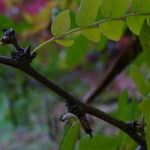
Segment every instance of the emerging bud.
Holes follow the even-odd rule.
[[[12,44],[16,43],[17,39],[16,41],[16,35],[15,31],[11,28],[12,29],[3,29],[3,36],[1,40],[2,43],[5,44]]]

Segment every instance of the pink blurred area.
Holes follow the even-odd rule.
[[[22,9],[20,10],[23,11],[30,13],[32,15],[36,14],[37,13],[45,6],[46,6],[47,2],[51,1],[49,0],[25,0],[27,1],[23,1],[20,3],[21,2],[17,3],[13,3],[14,5]],[[3,12],[9,11],[7,7],[7,4],[5,0],[0,0],[0,13],[5,13]]]
[[[22,3],[22,7],[24,10],[25,11],[33,15],[39,12],[47,3],[48,2],[51,0],[33,0],[29,1],[24,3],[26,4]]]
[[[0,13],[2,13],[6,10],[6,6],[4,0],[0,0]]]

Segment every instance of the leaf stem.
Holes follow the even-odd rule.
[[[123,20],[130,16],[139,16],[143,15],[147,16],[150,15],[150,13],[141,14],[135,13],[134,12],[132,13],[126,14],[123,16],[116,18],[111,18],[111,19],[109,18],[100,20],[100,21],[95,22],[92,24],[88,26],[75,28],[76,29],[72,29],[68,31],[61,35],[53,37],[44,42],[35,48],[33,51],[34,52],[39,50],[47,44],[52,42],[57,39],[61,38],[76,32],[81,31],[85,29],[97,27],[102,23],[108,22],[111,21],[119,20]]]

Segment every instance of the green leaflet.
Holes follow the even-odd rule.
[[[150,98],[148,98],[144,99],[140,104],[139,107],[142,111],[144,114],[146,120],[149,121],[150,121]]]
[[[146,126],[145,130],[146,134],[146,138],[147,146],[148,150],[150,150],[150,98],[146,98],[148,99],[143,100],[139,106],[143,113],[146,120]]]
[[[59,3],[59,4],[61,8],[61,9],[65,9],[67,5],[68,0],[60,0]]]
[[[93,42],[98,43],[100,41],[100,37],[101,33],[99,28],[92,28],[90,29],[86,29],[80,32],[87,38],[87,39]]]
[[[87,26],[92,24],[96,19],[97,15],[100,5],[100,0],[81,0],[79,11],[77,12],[76,21],[78,26]]]
[[[144,21],[146,17],[144,16],[131,16],[127,18],[127,24],[129,28],[135,35],[139,35],[140,33],[141,28]]]
[[[110,18],[108,17],[115,18],[119,17],[125,14],[128,8],[129,2],[129,0],[102,0],[101,3],[101,7],[102,15],[106,18]]]
[[[85,38],[83,36],[79,36],[75,38],[75,40],[74,44],[70,47],[69,47],[65,50],[61,51],[59,55],[59,64],[62,69],[71,69],[82,62],[84,59],[84,57],[89,47],[89,41]]]
[[[88,51],[89,45],[89,41],[85,38],[82,36],[80,36],[76,38],[75,41],[74,45],[73,45],[66,50],[65,58],[64,59],[65,63],[68,68],[72,68],[79,64],[80,63],[84,60],[84,57],[87,51]]]
[[[114,2],[114,0],[102,0],[101,3],[101,9],[102,15],[106,18],[107,18],[111,17],[111,13],[113,8]]]
[[[149,94],[150,90],[150,83],[145,79],[137,66],[132,66],[131,69],[130,73],[131,77],[134,81],[134,82],[136,85],[139,91],[143,96],[147,96]]]
[[[150,13],[150,0],[132,0],[131,3],[131,4],[133,11],[134,11],[138,13]]]
[[[146,19],[148,26],[150,26],[150,16],[147,16]]]
[[[150,53],[150,25],[149,27],[146,21],[145,21],[142,26],[140,34],[140,41],[142,45],[144,51],[149,55]]]
[[[73,45],[74,44],[74,40],[65,39],[63,40],[55,40],[56,43],[65,47],[69,47]]]
[[[108,39],[102,34],[101,33],[100,41],[96,44],[96,48],[98,51],[102,51],[103,50],[107,47]]]
[[[100,31],[108,38],[115,41],[118,41],[121,37],[124,30],[125,22],[123,21],[110,21],[108,22],[107,22],[100,24]]]
[[[90,137],[86,137],[81,139],[79,145],[79,150],[116,150],[118,146],[118,142],[115,138],[104,136],[94,135],[92,138],[92,140]]]
[[[78,119],[72,118],[70,119],[69,120],[69,124],[66,126],[64,135],[62,141],[61,140],[60,150],[74,150],[76,142],[78,138],[80,130],[80,121]]]
[[[55,36],[61,35],[68,31],[71,25],[70,19],[69,10],[65,10],[63,11],[56,16],[56,17],[53,21],[51,29],[52,34]]]
[[[145,21],[142,26],[139,37],[140,41],[141,44],[144,51],[144,58],[145,56],[144,61],[149,64],[150,64],[150,58],[149,60],[150,52],[150,26],[148,26],[147,21]]]
[[[118,118],[126,122],[132,120],[136,119],[137,118],[139,114],[138,103],[134,101],[129,102],[128,94],[127,91],[123,91],[120,95],[118,101],[118,111],[117,109],[116,114],[117,118]]]
[[[130,108],[127,106],[129,106],[128,101],[128,95],[127,91],[125,91],[121,93],[118,100],[118,107],[117,116],[124,121],[127,121],[128,120],[127,116],[128,116],[127,110],[129,110],[126,108]]]
[[[118,100],[118,108],[116,112],[115,113],[115,117],[123,121],[128,122],[132,120],[136,120],[141,112],[139,110],[138,103],[134,100],[130,100],[129,102],[129,98],[127,90],[126,90],[122,92],[121,93]],[[124,134],[124,132],[120,130],[118,135],[119,143],[119,149],[122,150],[131,150],[135,149],[136,144],[134,143],[128,135]]]

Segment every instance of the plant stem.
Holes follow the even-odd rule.
[[[68,31],[61,35],[57,36],[55,36],[49,39],[38,46],[32,51],[34,52],[39,50],[47,44],[52,42],[57,39],[61,38],[76,32],[81,31],[85,29],[87,29],[97,27],[101,24],[106,22],[118,20],[123,20],[130,16],[139,16],[143,15],[147,16],[150,15],[150,13],[141,14],[135,13],[131,13],[127,14],[124,14],[126,15],[116,18],[111,18],[103,19],[99,21],[95,22],[92,24],[88,26],[75,28],[76,29],[72,29]]]
[[[91,87],[91,89],[87,91],[83,98],[84,102],[89,103],[87,104],[92,104],[97,96],[101,94],[104,89],[109,85],[114,78],[126,68],[128,64],[132,62],[142,51],[142,47],[141,47],[139,39],[136,37],[132,38],[134,39],[130,38],[131,43],[130,41],[129,45],[122,47],[121,48],[116,50],[117,52],[117,54],[110,59],[105,65],[101,72],[100,71],[100,75],[98,75],[98,79],[96,79],[95,85]]]

